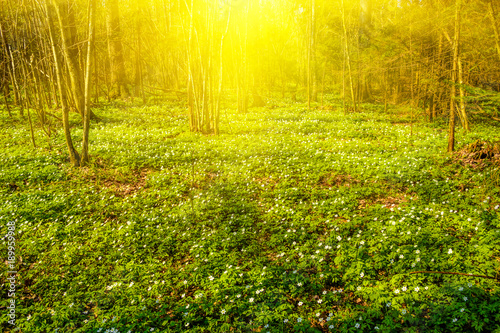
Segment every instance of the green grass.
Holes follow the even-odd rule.
[[[76,169],[69,168],[61,128],[51,142],[52,150],[40,130],[36,130],[38,149],[31,148],[29,129],[20,121],[1,117],[0,184],[0,222],[5,235],[8,222],[16,221],[17,276],[16,297],[17,325],[21,332],[241,332],[490,332],[500,329],[500,303],[499,280],[462,275],[411,273],[417,271],[458,272],[499,278],[500,254],[499,189],[498,168],[491,166],[478,170],[463,166],[444,152],[447,138],[444,126],[416,121],[410,133],[410,117],[395,106],[384,116],[382,106],[366,105],[363,113],[344,115],[340,110],[310,111],[298,104],[274,109],[260,108],[247,114],[221,113],[221,136],[205,136],[188,133],[187,119],[176,106],[109,106],[95,111],[104,121],[91,125],[91,167]],[[458,147],[478,139],[499,140],[498,128],[475,125],[473,134],[458,133]],[[2,297],[0,326],[6,333],[12,329],[6,316],[7,297]],[[1,295],[7,295],[6,266],[2,266]],[[82,135],[77,116],[72,118],[76,143]],[[0,252],[7,254],[7,239],[0,242]]]

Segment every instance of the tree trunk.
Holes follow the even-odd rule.
[[[460,112],[462,124],[462,126],[466,132],[470,132],[470,127],[466,111],[465,101],[464,100],[465,94],[463,86],[463,67],[461,59],[461,57],[459,54],[458,61],[458,81],[460,85],[459,87],[460,101]]]
[[[240,44],[241,60],[240,58],[241,63],[238,67],[238,83],[237,81],[238,89],[237,95],[238,103],[238,113],[246,113],[248,109],[248,80],[249,76],[248,69],[248,21],[249,13],[250,1],[247,1],[245,16],[244,20],[245,24],[243,40],[241,40],[241,32],[239,40]]]
[[[4,103],[8,112],[9,117],[11,118],[13,117],[12,114],[9,104],[8,99],[7,101],[8,89],[8,84],[5,84],[4,88],[3,86],[4,91],[3,95]]]
[[[495,42],[497,53],[500,60],[500,36],[496,20],[496,14],[493,5],[493,0],[489,0],[488,4],[488,8],[489,14],[493,29],[495,38]]]
[[[316,0],[311,0],[311,32],[310,36],[311,40],[310,50],[311,54],[311,76],[312,90],[312,94],[311,98],[313,102],[317,102],[318,90],[317,84],[318,78],[318,69],[316,57],[316,12],[315,14],[316,8]]]
[[[429,105],[429,122],[433,122],[434,120],[434,94],[431,94]]]
[[[76,25],[73,9],[74,3],[65,3],[61,0],[51,0],[56,10],[59,29],[62,37],[62,49],[68,71],[74,105],[77,112],[83,117],[84,103],[84,93],[82,83],[82,77],[79,65],[78,56],[78,52],[75,29]]]
[[[84,166],[88,164],[89,162],[88,146],[90,126],[90,117],[91,111],[90,106],[91,98],[91,88],[90,84],[91,80],[92,64],[92,55],[94,51],[94,40],[95,18],[95,14],[96,0],[89,0],[88,28],[87,49],[87,57],[85,75],[85,102],[83,122],[83,135],[82,142],[81,165]]]
[[[78,153],[75,149],[72,141],[69,123],[69,110],[65,93],[64,81],[62,71],[62,62],[56,48],[56,40],[54,28],[53,26],[54,18],[52,14],[52,10],[48,3],[51,0],[45,0],[45,5],[47,16],[47,22],[49,30],[50,40],[56,72],[57,84],[60,96],[62,112],[64,135],[65,133],[66,144],[68,151],[71,164],[75,167],[80,166],[80,157]]]
[[[14,104],[19,105],[22,104],[21,98],[19,90],[19,85],[17,81],[14,60],[11,48],[4,33],[3,28],[2,22],[0,20],[0,35],[2,40],[3,48],[5,55],[7,66],[9,76],[12,83],[14,96]],[[22,117],[24,116],[23,111],[22,105],[21,105],[20,114]]]
[[[353,106],[354,111],[357,111],[357,101],[355,96],[353,82],[353,78],[351,68],[350,54],[348,44],[348,37],[346,24],[345,19],[345,13],[344,0],[342,0],[341,4],[342,6],[341,10],[342,12],[342,20],[344,36],[344,44],[347,63],[349,79],[351,95]]]
[[[342,102],[343,112],[345,116],[346,114],[346,108],[345,101],[346,97],[345,80],[345,76],[346,52],[345,47],[342,47],[343,51],[342,73]]]
[[[144,87],[143,82],[143,76],[141,60],[142,54],[142,33],[141,29],[142,21],[142,9],[140,4],[138,4],[136,22],[137,44],[137,49],[135,55],[135,76],[134,80],[135,96],[137,97],[141,96],[143,103],[145,103]]]
[[[123,99],[129,96],[125,71],[124,62],[122,41],[119,11],[118,0],[106,0],[106,19],[108,43],[108,48],[111,70],[111,83],[113,90],[112,96],[114,97],[121,96]]]
[[[371,5],[371,0],[360,0],[360,15],[359,26],[360,26],[359,33],[358,42],[359,46],[360,58],[361,60],[364,53],[365,53],[365,49],[370,45],[370,38],[371,18],[372,14]],[[371,100],[370,82],[369,77],[362,68],[360,68],[359,83],[359,92],[358,101],[362,102]],[[365,61],[360,61],[360,65],[363,66],[365,63]]]
[[[460,32],[460,22],[461,0],[456,0],[455,5],[455,30],[453,46],[453,61],[452,78],[452,82],[450,102],[449,124],[448,143],[448,152],[453,152],[455,147],[455,108],[456,86],[458,82],[458,70],[459,54]]]
[[[198,131],[196,118],[197,112],[195,108],[194,101],[194,97],[195,88],[194,90],[193,69],[193,63],[192,59],[193,47],[194,13],[193,15],[194,5],[194,0],[191,0],[191,3],[188,9],[190,17],[189,25],[187,55],[188,78],[187,83],[187,97],[188,109],[190,125],[190,131],[194,132]]]

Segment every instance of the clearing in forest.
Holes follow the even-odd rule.
[[[382,115],[374,105],[362,113],[344,115],[340,110],[308,111],[302,105],[270,110],[264,108],[245,114],[227,113],[219,136],[187,133],[187,117],[174,115],[163,107],[132,107],[124,111],[111,108],[97,112],[102,121],[93,125],[90,148],[91,166],[74,170],[67,165],[64,138],[59,132],[52,150],[32,150],[27,144],[30,135],[17,123],[3,129],[0,156],[0,224],[15,220],[17,243],[17,323],[22,332],[251,332],[366,332],[493,331],[500,321],[499,267],[500,261],[499,183],[498,165],[487,162],[478,167],[462,162],[459,155],[445,155],[446,137],[438,126],[415,123],[410,137],[410,127],[393,125],[400,117],[396,114]],[[479,136],[492,142],[499,140],[497,131],[477,126],[474,134],[458,135],[458,146],[474,143]],[[6,272],[2,272],[2,294],[6,294]],[[0,243],[0,252],[7,253],[7,241]],[[0,325],[4,331],[9,327],[3,316]]]

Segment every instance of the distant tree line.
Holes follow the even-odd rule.
[[[76,166],[88,164],[88,135],[90,119],[97,119],[90,107],[100,99],[139,98],[145,101],[163,92],[175,92],[186,101],[191,131],[218,134],[221,101],[229,95],[236,96],[238,112],[246,113],[249,107],[263,105],[265,96],[274,93],[295,100],[300,96],[307,104],[322,103],[324,93],[339,93],[344,99],[344,112],[359,112],[365,102],[409,105],[415,113],[424,111],[429,121],[447,117],[450,125],[449,151],[454,149],[455,119],[468,131],[471,115],[482,115],[494,121],[500,121],[497,93],[500,89],[500,37],[498,19],[499,1],[489,0],[277,0],[270,1],[240,0],[3,0],[0,9],[0,89],[5,112],[12,116],[15,110],[28,121],[33,135],[35,123],[50,139],[56,122],[62,122],[71,161]],[[84,133],[80,152],[74,147],[69,124],[69,111],[81,115]]]

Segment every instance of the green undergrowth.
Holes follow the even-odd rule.
[[[243,115],[227,110],[221,113],[221,136],[206,136],[189,133],[187,119],[178,106],[108,106],[95,111],[102,121],[92,124],[91,139],[92,166],[76,170],[69,167],[61,130],[51,140],[51,150],[41,132],[36,131],[36,141],[41,148],[32,149],[29,131],[21,122],[2,118],[0,161],[0,219],[3,235],[8,222],[15,221],[17,242],[16,322],[21,332],[435,332],[491,332],[500,329],[500,294],[499,289],[500,239],[498,167],[488,164],[479,169],[464,165],[444,152],[447,137],[442,127],[413,120],[395,108],[383,115],[383,106],[365,105],[362,113],[344,115],[339,108],[309,111],[301,105],[291,104],[284,108],[260,108]],[[475,125],[472,134],[458,133],[458,148],[479,139],[499,141],[498,129]],[[7,332],[11,331],[6,315],[7,298],[2,298],[0,327]],[[76,143],[82,138],[77,116],[71,116]],[[7,295],[6,272],[2,272],[0,293]],[[0,244],[0,252],[7,253],[6,238]]]

